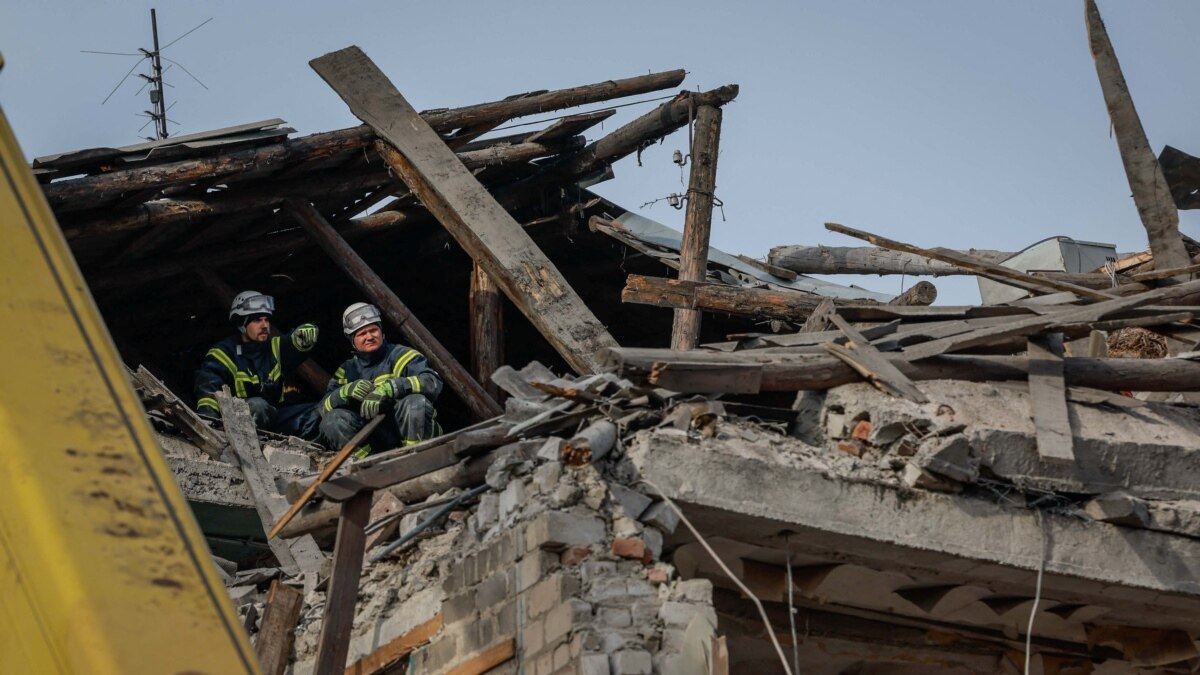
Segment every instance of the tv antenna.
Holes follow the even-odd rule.
[[[139,58],[103,100],[102,105],[108,102],[144,61],[150,61],[150,74],[137,73],[145,82],[137,94],[150,87],[149,95],[152,109],[138,114],[149,119],[138,131],[139,133],[153,122],[155,126],[155,136],[146,138],[152,141],[165,139],[169,137],[168,123],[179,124],[167,117],[167,113],[174,104],[168,106],[166,102],[165,87],[174,87],[164,82],[163,74],[173,66],[177,66],[207,91],[207,86],[178,61],[162,56],[162,52],[211,21],[212,18],[207,19],[160,48],[156,12],[152,7],[150,11],[152,31],[153,51],[138,47],[138,52],[115,52],[91,50],[80,50],[86,53]],[[166,60],[169,64],[165,70],[161,64]]]

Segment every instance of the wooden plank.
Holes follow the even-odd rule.
[[[552,141],[580,134],[607,119],[617,112],[613,109],[606,109],[593,112],[571,115],[560,118],[544,129],[537,131],[525,138],[526,143]]]
[[[676,361],[653,369],[648,378],[651,384],[668,390],[693,392],[743,394],[756,394],[761,392],[762,368],[752,364],[727,364],[691,363],[684,361]]]
[[[133,375],[134,382],[151,400],[145,403],[147,410],[159,410],[174,424],[200,449],[214,459],[220,459],[226,447],[226,443],[197,413],[187,406],[167,387],[143,366],[139,365],[138,369]]]
[[[456,464],[462,459],[456,452],[455,441],[448,441],[443,444],[426,450],[408,455],[324,482],[318,486],[322,496],[333,501],[345,501],[364,491],[377,490]]]
[[[386,163],[397,171],[424,204],[576,371],[583,373],[595,371],[598,350],[617,344],[526,232],[464,166],[379,69],[358,47],[351,47],[313,60],[310,65],[346,102],[353,113],[369,125],[393,147],[378,144]]]
[[[1046,293],[1048,289],[1055,291],[1069,291],[1082,297],[1097,300],[1109,299],[1112,295],[1074,284],[1053,279],[1032,276],[1020,271],[975,259],[958,252],[943,248],[927,249],[879,236],[835,223],[825,223],[826,229],[870,242],[875,245],[890,249],[919,255],[949,263],[971,271],[975,274],[1040,294]]]
[[[393,325],[397,326],[412,346],[429,359],[449,387],[467,406],[478,420],[500,415],[503,411],[499,405],[412,312],[311,204],[301,199],[288,199],[289,210],[331,258],[380,309]]]
[[[267,536],[269,540],[277,536],[280,532],[314,495],[319,487],[341,466],[350,455],[379,425],[387,416],[378,415],[371,420],[345,444],[321,472],[313,483],[308,486],[302,494],[275,523],[270,529]]]
[[[229,443],[239,463],[265,531],[272,522],[287,510],[287,501],[279,492],[274,480],[274,474],[262,453],[249,407],[245,400],[233,397],[225,391],[218,391],[216,395]],[[268,544],[285,569],[290,568],[289,575],[301,570],[307,575],[306,583],[315,586],[325,564],[325,557],[311,536],[305,536],[285,542],[269,538]]]
[[[381,675],[391,666],[421,647],[430,642],[434,636],[441,631],[443,624],[442,614],[439,614],[378,648],[374,651],[356,661],[346,668],[343,675]]]
[[[875,387],[886,393],[918,403],[924,403],[929,400],[916,385],[890,362],[860,333],[841,317],[835,314],[829,318],[848,339],[848,348],[832,343],[824,343],[824,349],[845,362],[871,382]]]
[[[1117,58],[1094,0],[1085,0],[1085,15],[1090,47],[1095,63],[1097,73],[1133,198],[1148,237],[1156,268],[1183,268],[1191,263],[1179,231],[1178,212],[1162,169],[1150,147]]]
[[[313,672],[317,675],[331,675],[345,670],[365,549],[365,531],[372,501],[372,493],[364,492],[343,503],[334,549],[333,568],[329,581],[325,607]]]
[[[807,333],[824,332],[830,324],[830,317],[836,313],[836,311],[833,300],[825,297],[805,320],[799,331],[801,333]]]
[[[304,602],[304,596],[301,591],[281,583],[277,579],[272,581],[260,629],[255,639],[255,650],[262,668],[264,675],[283,675],[289,663],[289,657],[294,642],[296,627]]]
[[[691,167],[687,198],[687,207],[681,244],[678,278],[685,281],[701,282],[706,279],[707,273],[712,211],[714,200],[722,111],[713,106],[702,106],[697,110],[691,157]],[[690,309],[675,309],[671,341],[672,350],[694,350],[698,343],[701,324],[701,311]]]
[[[1061,333],[1055,333],[1028,339],[1028,356],[1030,407],[1035,426],[1038,454],[1043,461],[1059,463],[1072,463],[1076,460],[1073,451],[1073,437],[1070,423],[1063,364],[1063,337]]]
[[[1159,280],[1182,276],[1190,276],[1200,272],[1200,264],[1192,264],[1180,268],[1158,269],[1148,272],[1134,274],[1130,275],[1130,279],[1139,282]]]
[[[503,317],[503,299],[497,286],[479,264],[473,264],[469,299],[470,345],[472,360],[472,371],[485,390],[493,400],[500,401],[500,388],[490,377],[504,363]]]
[[[447,671],[444,675],[480,675],[512,659],[515,654],[515,640],[508,639],[464,661]]]

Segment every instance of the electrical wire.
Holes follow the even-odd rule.
[[[159,48],[160,56],[162,51],[178,42],[200,28],[213,20],[213,18],[211,17],[165,45]]]
[[[759,599],[742,581],[735,576],[683,513],[681,509],[654,483],[643,477],[638,482],[644,483],[656,491],[663,501],[676,513],[692,534],[722,570],[738,587],[745,596],[752,600],[758,610],[767,632],[780,660],[786,675],[795,675],[785,655],[774,631],[764,607]]]
[[[129,77],[144,59],[149,57],[144,56],[136,62],[134,64],[130,69],[119,81],[109,94],[104,99],[101,105],[104,105],[116,92],[119,88]]]
[[[1041,595],[1043,578],[1046,560],[1048,553],[1048,533],[1045,528],[1042,510],[1037,510],[1039,532],[1042,542],[1042,550],[1036,583],[1034,601],[1031,610],[1027,630],[1025,650],[1025,660],[1024,675],[1030,675],[1031,665],[1033,627]]]

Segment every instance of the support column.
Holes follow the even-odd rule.
[[[686,281],[704,281],[706,277],[714,191],[722,113],[720,109],[712,106],[700,106],[697,111],[691,159],[692,166],[688,191],[687,209],[680,255],[679,279]],[[698,345],[701,320],[700,310],[676,309],[672,333],[671,348],[677,350],[692,350]]]
[[[470,345],[472,357],[472,371],[485,390],[493,399],[500,400],[500,388],[490,379],[493,372],[503,364],[504,358],[503,327],[503,309],[502,298],[499,288],[478,263],[474,263],[472,272],[470,296]]]

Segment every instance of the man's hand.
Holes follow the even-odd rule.
[[[374,390],[364,398],[360,407],[360,416],[369,420],[379,414],[384,401],[394,398],[394,389],[389,381],[385,381],[374,388]]]
[[[346,390],[346,397],[353,400],[361,402],[374,390],[374,386],[371,381],[364,379],[360,379],[351,383]]]
[[[312,324],[304,324],[293,330],[291,337],[293,345],[300,351],[305,352],[311,350],[315,345],[317,341],[319,332],[318,327]]]

